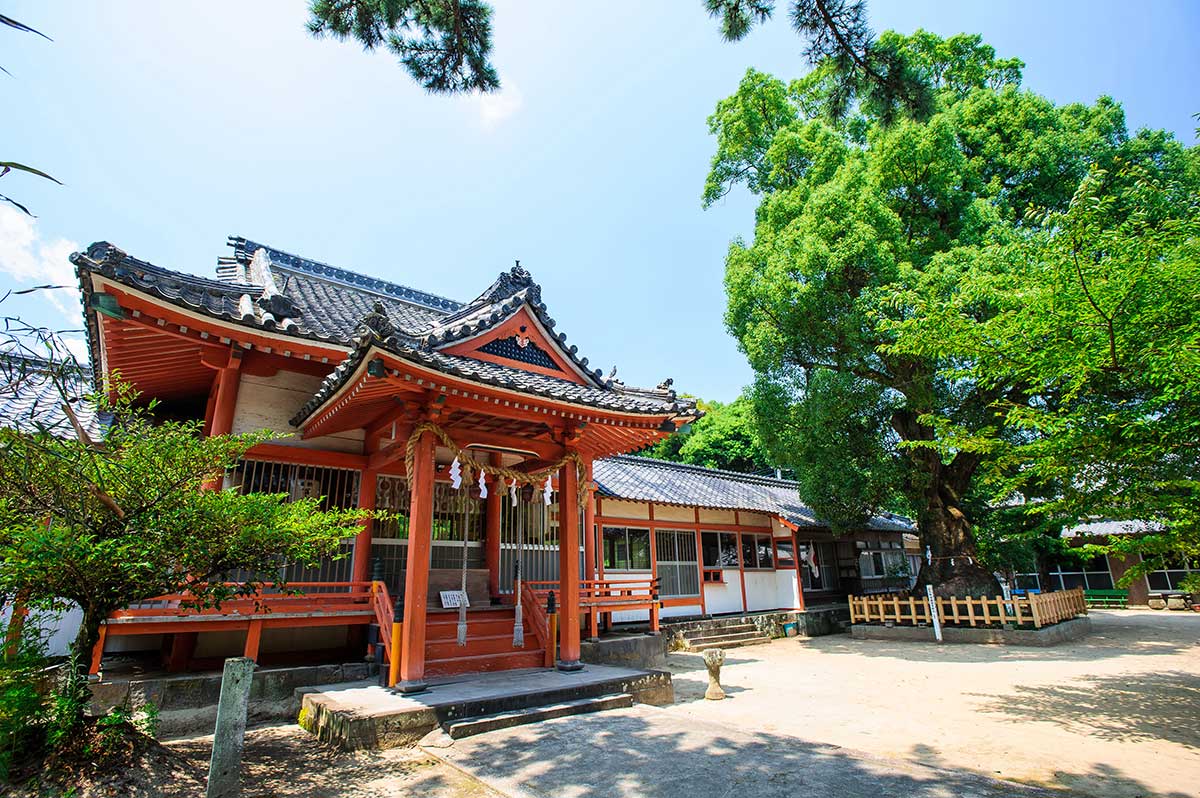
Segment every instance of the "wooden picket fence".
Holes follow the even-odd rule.
[[[988,597],[935,597],[940,622],[947,626],[972,626],[1032,625],[1036,629],[1088,614],[1082,587],[1068,590],[1018,596],[1005,600],[1002,596]],[[894,593],[848,597],[852,623],[892,623],[898,625],[932,624],[927,598]]]

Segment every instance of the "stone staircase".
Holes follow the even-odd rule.
[[[753,622],[740,619],[735,621],[724,621],[717,624],[701,626],[683,630],[684,639],[688,642],[688,651],[701,652],[710,649],[728,649],[768,643],[770,639],[759,631]]]
[[[563,717],[629,707],[635,702],[630,693],[615,693],[590,697],[478,716],[444,723],[441,728],[450,738],[455,740],[481,733]]]

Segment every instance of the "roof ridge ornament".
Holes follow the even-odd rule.
[[[397,330],[386,314],[383,304],[377,301],[370,312],[364,315],[360,323],[360,329],[365,336],[377,338],[382,340],[392,337]]]

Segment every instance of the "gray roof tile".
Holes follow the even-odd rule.
[[[599,495],[631,500],[721,509],[755,511],[777,516],[799,527],[827,527],[800,499],[796,483],[792,481],[706,468],[644,457],[624,455],[595,461],[594,477]],[[870,518],[866,527],[874,530],[902,532],[912,531],[914,527],[910,520],[890,513]]]

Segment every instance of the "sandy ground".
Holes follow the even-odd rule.
[[[1108,798],[1140,796],[1200,796],[1200,614],[1143,610],[1093,612],[1093,634],[1084,640],[1047,649],[852,640],[846,635],[799,640],[778,640],[762,646],[730,650],[721,678],[730,698],[717,703],[701,700],[707,680],[699,655],[671,654],[669,662],[674,678],[678,703],[662,711],[678,716],[682,729],[690,718],[726,726],[835,745],[884,757]]]
[[[297,725],[281,725],[251,729],[247,733],[243,762],[243,798],[337,798],[344,796],[377,798],[504,798],[500,794],[450,766],[416,749],[409,748],[380,751],[343,752],[319,742]],[[167,746],[185,756],[202,774],[206,774],[212,743],[212,735],[165,742]],[[192,791],[179,794],[192,798]]]

